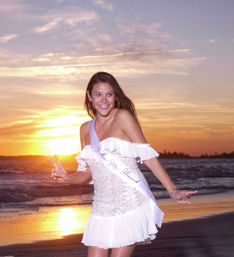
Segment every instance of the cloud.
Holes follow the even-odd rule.
[[[18,20],[19,19],[23,18],[25,14],[28,7],[25,3],[21,3],[23,2],[19,0],[8,0],[6,1],[1,1],[0,6],[0,11],[1,15],[8,16],[12,17],[13,18]]]
[[[104,9],[108,11],[113,11],[113,5],[105,0],[93,0],[93,3],[98,6],[99,6]]]
[[[25,114],[19,117],[17,121],[9,122],[1,126],[0,127],[0,134],[1,139],[5,139],[9,140],[13,139],[19,141],[33,141],[43,139],[59,138],[72,135],[77,137],[79,130],[79,126],[89,118],[84,110],[78,110],[77,106],[73,106],[65,105],[67,106],[57,105],[56,107],[42,111],[34,110],[34,115],[29,115]]]
[[[162,23],[157,22],[149,24],[133,23],[116,23],[117,29],[113,32],[105,28],[100,21],[101,18],[93,11],[78,7],[69,6],[58,10],[50,10],[43,16],[39,16],[44,24],[39,26],[34,27],[34,32],[41,34],[52,31],[57,27],[56,33],[52,35],[51,40],[47,44],[45,35],[44,44],[50,46],[52,41],[56,43],[56,47],[69,50],[62,52],[52,52],[53,50],[49,47],[47,53],[41,54],[22,54],[13,54],[3,53],[3,58],[0,58],[0,77],[7,77],[34,78],[36,79],[49,80],[57,79],[61,82],[68,81],[74,81],[78,78],[88,76],[98,70],[105,70],[119,74],[123,76],[135,76],[151,74],[166,74],[187,75],[190,67],[198,65],[205,60],[205,57],[194,57],[191,49],[185,48],[171,48],[172,42],[172,36],[162,28]],[[96,4],[107,3],[104,1],[95,1]],[[59,36],[60,40],[55,41]]]
[[[218,41],[214,38],[210,38],[212,39],[209,39],[209,43],[212,44],[216,43]]]
[[[76,13],[73,15],[68,14],[68,18],[66,14],[64,18],[62,19],[64,19],[64,23],[69,25],[72,26],[76,25],[77,23],[88,22],[96,21],[98,20],[98,16],[95,12],[91,11],[84,12],[80,13],[79,12],[78,18]]]
[[[72,7],[74,8],[68,8],[61,10],[55,10],[52,12],[48,12],[45,16],[39,17],[47,23],[41,26],[37,26],[33,28],[33,32],[39,33],[43,33],[51,30],[59,26],[63,26],[66,25],[70,27],[73,27],[78,24],[83,23],[91,23],[98,20],[98,15],[93,11],[83,9],[76,7]]]
[[[127,36],[128,38],[131,37],[135,37],[136,35],[145,36],[152,38],[168,39],[172,37],[171,36],[168,32],[162,30],[162,23],[154,23],[146,25],[147,24],[131,23],[125,24],[127,23],[123,24],[118,24],[118,29],[121,35]]]
[[[54,28],[59,24],[57,23],[61,20],[59,19],[55,19],[51,21],[42,26],[41,26],[34,28],[34,31],[37,33],[43,33],[50,30]]]
[[[192,132],[197,133],[215,134],[228,133],[233,134],[233,127],[230,122],[230,118],[233,112],[233,107],[228,106],[224,106],[217,103],[216,104],[199,102],[193,103],[189,102],[185,99],[183,99],[183,102],[173,102],[174,98],[169,99],[172,101],[160,101],[155,102],[155,98],[148,97],[146,105],[146,100],[140,101],[135,102],[138,113],[139,114],[141,123],[145,126],[160,130],[169,132],[173,134],[177,130],[181,133],[186,130],[192,135]],[[155,123],[157,125],[155,128]],[[157,112],[157,115],[154,114]]]
[[[6,43],[11,40],[16,38],[20,35],[16,34],[7,34],[7,35],[0,37],[0,43],[2,43],[2,44]]]
[[[33,133],[35,130],[35,124],[37,123],[29,121],[30,122],[26,123],[10,125],[4,127],[0,127],[0,131],[1,137],[13,138],[18,139],[24,139],[28,138],[28,135]]]
[[[194,57],[182,56],[186,53],[189,52],[188,49],[177,49],[169,51],[149,51],[147,52],[131,51],[118,52],[113,54],[97,55],[91,55],[77,56],[73,54],[72,58],[63,54],[54,56],[54,59],[47,61],[45,58],[43,66],[35,63],[31,66],[25,67],[9,67],[5,66],[0,68],[0,77],[6,77],[41,78],[52,80],[55,78],[61,81],[72,81],[77,79],[77,77],[84,77],[91,74],[97,70],[108,70],[112,72],[117,73],[123,76],[134,76],[152,74],[167,74],[186,75],[189,68],[197,65],[204,61],[205,57]],[[19,59],[18,61],[19,65],[21,63]],[[53,65],[57,62],[57,65]]]

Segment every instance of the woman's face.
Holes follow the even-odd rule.
[[[94,84],[91,94],[88,92],[87,92],[89,100],[93,103],[92,104],[93,108],[96,110],[97,114],[98,114],[102,116],[108,116],[113,109],[114,109],[116,97],[112,87],[110,84],[104,82],[101,82]]]

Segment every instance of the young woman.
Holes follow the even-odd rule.
[[[179,203],[183,203],[187,204],[191,203],[191,195],[196,193],[196,191],[177,190],[175,186],[166,172],[159,162],[157,158],[160,155],[147,143],[137,119],[134,106],[131,100],[126,96],[116,80],[112,75],[105,72],[98,72],[92,76],[86,91],[85,106],[89,115],[94,119],[83,124],[80,129],[80,137],[82,150],[77,157],[78,164],[78,172],[71,176],[69,176],[57,157],[57,163],[48,158],[54,167],[52,173],[53,178],[61,182],[77,184],[93,181],[94,185],[94,195],[91,213],[85,229],[82,241],[88,248],[88,257],[108,257],[108,249],[111,249],[111,257],[130,257],[137,243],[145,243],[155,238],[157,232],[157,228],[162,226],[163,213],[159,208],[153,195],[144,177],[137,166],[137,160],[144,163],[153,173],[166,189],[171,197]]]

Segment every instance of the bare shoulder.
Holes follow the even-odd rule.
[[[146,140],[143,134],[140,126],[136,118],[132,115],[130,111],[124,109],[120,109],[116,114],[116,122],[120,128],[121,128],[124,134],[129,138],[131,142],[137,142],[142,143],[146,142]]]
[[[80,126],[80,131],[83,131],[81,132],[88,130],[89,121],[85,122]]]
[[[82,148],[87,144],[88,144],[88,140],[89,128],[89,121],[88,121],[84,123],[80,126],[80,137]]]
[[[117,113],[116,114],[116,120],[119,121],[124,122],[122,121],[131,122],[137,122],[135,118],[130,112],[129,110],[123,109],[119,109]]]

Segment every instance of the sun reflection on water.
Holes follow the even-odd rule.
[[[80,223],[76,216],[76,212],[72,209],[74,208],[64,208],[60,210],[59,217],[59,226],[61,233],[61,235],[68,235],[73,233],[79,229],[80,225]]]
[[[57,229],[61,237],[62,236],[78,233],[83,233],[84,228],[86,224],[89,214],[90,209],[87,213],[87,208],[82,208],[64,207],[66,208],[61,208],[58,213],[57,211],[56,223]]]
[[[59,238],[71,234],[82,234],[86,225],[91,208],[91,205],[83,205],[64,207],[45,207],[41,208],[38,212],[29,212],[24,215],[21,215],[17,212],[13,213],[5,217],[0,214],[0,221],[1,225],[0,234],[0,246],[3,245],[23,243],[29,243],[33,241],[44,240],[49,240]]]
[[[58,238],[68,235],[73,234],[79,234],[83,233],[85,225],[86,225],[90,211],[90,205],[80,205],[82,206],[71,207],[67,207],[57,208],[47,214],[47,219],[44,220],[41,229],[49,232],[52,237],[53,234],[53,237]]]

